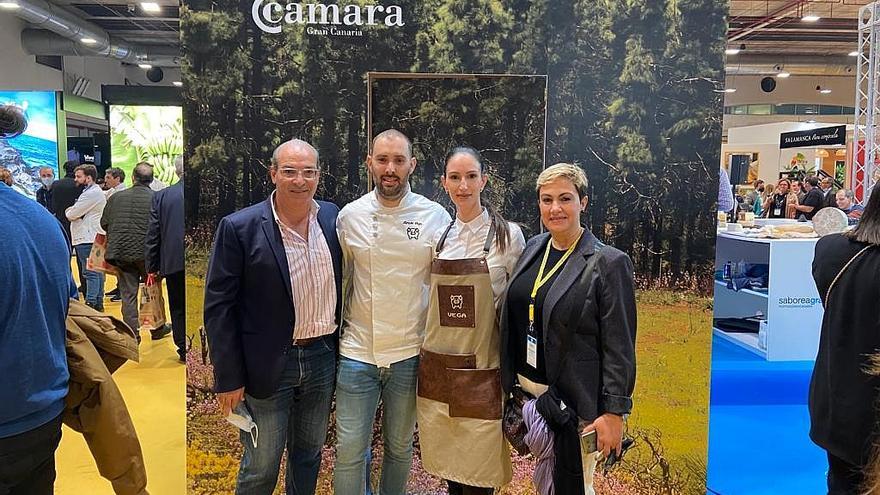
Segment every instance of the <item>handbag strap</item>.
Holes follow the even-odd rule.
[[[831,292],[837,282],[851,264],[864,253],[871,248],[875,246],[870,245],[863,248],[850,259],[840,270],[832,281],[828,288],[826,292],[825,299],[825,303],[827,306],[830,296]]]

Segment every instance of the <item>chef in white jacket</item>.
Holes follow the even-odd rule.
[[[392,129],[375,136],[366,162],[376,188],[344,207],[338,215],[337,228],[345,260],[343,273],[346,287],[336,393],[337,453],[334,484],[336,495],[371,495],[368,463],[373,423],[380,398],[384,408],[382,428],[384,451],[379,491],[382,495],[403,495],[411,466],[413,437],[416,420],[416,382],[420,349],[424,336],[434,238],[451,222],[451,217],[442,206],[410,190],[408,178],[415,168],[411,142],[403,133]]]

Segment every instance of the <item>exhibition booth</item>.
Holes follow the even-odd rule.
[[[815,246],[825,226],[821,218],[806,222],[788,218],[753,218],[753,214],[743,214],[733,223],[719,222],[716,241],[709,449],[707,488],[718,493],[821,493],[825,483],[823,474],[828,464],[823,451],[809,440],[808,390],[818,348],[824,308],[812,277]],[[811,175],[834,179],[834,189],[851,188],[853,125],[783,122],[729,129],[729,141],[722,146],[722,168],[729,172],[735,195],[743,198],[750,193],[757,178],[775,186],[781,178],[798,179]],[[753,448],[742,443],[743,430],[757,438],[773,438],[779,449],[756,453]],[[753,459],[752,468],[745,470],[734,469],[746,455]]]
[[[853,152],[853,125],[829,124],[814,122],[781,122],[728,129],[728,143],[721,144],[722,167],[729,173],[732,185],[736,187],[737,193],[746,194],[753,190],[754,181],[759,179],[769,184],[775,184],[780,178],[798,178],[808,175],[829,176],[835,180],[836,187],[850,187]],[[805,136],[809,139],[801,140],[800,136]],[[787,136],[789,141],[783,142]]]
[[[173,158],[183,153],[182,112],[179,102],[179,91],[166,91],[172,88],[152,88],[142,91],[143,96],[135,99],[126,98],[127,92],[114,91],[113,86],[105,86],[105,103],[57,91],[0,91],[0,104],[12,104],[22,108],[28,120],[27,130],[20,136],[6,140],[0,140],[0,165],[8,169],[13,177],[13,189],[33,199],[41,186],[39,170],[45,167],[53,168],[56,178],[63,177],[62,164],[68,160],[95,165],[102,180],[106,169],[112,167],[121,168],[129,178],[134,165],[143,160],[153,164],[156,177],[166,184],[172,184],[178,180],[173,165]],[[168,96],[156,98],[156,89]]]

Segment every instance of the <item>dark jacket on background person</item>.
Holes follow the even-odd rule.
[[[293,343],[292,333],[296,319],[288,262],[280,231],[273,215],[271,198],[224,217],[218,225],[205,283],[204,319],[214,371],[216,392],[225,392],[244,387],[249,395],[259,399],[275,393]],[[319,201],[317,219],[331,254],[337,295],[335,313],[337,328],[334,338],[338,338],[341,306],[342,254],[336,230],[336,220],[340,209],[333,203]]]
[[[46,188],[45,186],[41,186],[36,192],[36,199],[38,203],[44,207],[51,213],[55,213],[54,209],[54,205],[52,203],[52,192],[51,188]]]
[[[146,233],[149,223],[153,192],[147,185],[137,185],[114,194],[107,200],[101,220],[101,228],[105,230],[107,235],[107,242],[105,258],[109,263],[117,265],[144,261],[144,249]]]
[[[81,194],[83,190],[82,186],[77,185],[72,177],[64,177],[64,178],[54,181],[51,187],[52,193],[52,206],[51,210],[61,223],[69,244],[71,243],[71,239],[70,222],[66,216],[65,211],[74,204]]]
[[[175,184],[156,192],[153,196],[148,229],[145,241],[145,256],[147,273],[158,273],[164,277],[184,270],[184,206],[183,181],[179,181]]]
[[[636,309],[632,263],[626,254],[610,246],[601,245],[589,230],[585,230],[574,251],[551,286],[544,301],[542,319],[546,372],[549,385],[554,386],[567,405],[574,408],[580,419],[590,422],[606,412],[621,415],[631,413],[636,366],[635,359]],[[516,345],[511,336],[506,298],[500,314],[502,387],[510,394],[516,381]],[[549,232],[530,239],[511,276],[511,282],[537,257],[542,255],[550,237]],[[592,270],[586,270],[590,261],[594,261]]]
[[[819,187],[819,191],[823,194],[823,202],[822,207],[836,207],[836,195],[837,191],[832,187],[827,193]]]
[[[839,233],[821,237],[817,243],[812,268],[813,277],[825,309],[822,324],[818,352],[810,385],[809,406],[811,421],[810,438],[829,453],[854,465],[861,466],[867,463],[872,446],[878,439],[876,408],[880,392],[880,377],[868,373],[869,357],[880,348],[880,313],[876,307],[880,297],[880,246],[871,247],[849,266],[836,282],[827,301],[826,296],[829,286],[845,264],[868,244],[857,242]]]
[[[128,360],[139,361],[138,346],[133,330],[116,318],[97,311],[72,298],[66,322],[66,346],[68,365],[70,371],[69,390],[65,403],[63,422],[69,427],[83,434],[102,477],[110,481],[116,495],[147,495],[147,481],[143,456],[136,432],[122,395],[111,375],[115,371]]]

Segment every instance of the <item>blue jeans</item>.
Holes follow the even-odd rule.
[[[90,254],[92,243],[80,244],[74,246],[79,273],[84,275],[86,282],[86,289],[85,300],[86,304],[96,309],[103,311],[104,288],[105,274],[101,272],[92,271],[86,269],[86,262]]]
[[[337,459],[334,477],[335,495],[372,495],[369,473],[370,444],[372,438],[373,424],[380,398],[383,404],[382,426],[384,453],[378,493],[382,495],[404,495],[412,460],[413,438],[416,420],[416,385],[419,357],[415,356],[385,368],[341,357],[338,372],[336,402],[337,436]]]
[[[277,391],[268,398],[258,399],[246,394],[245,401],[258,428],[257,448],[253,447],[250,433],[241,432],[240,439],[244,448],[237,480],[236,495],[270,495],[276,487],[282,454],[286,446],[288,453],[286,480],[286,493],[290,495],[309,495],[314,494],[321,461],[321,451],[326,438],[335,377],[336,359],[333,337],[327,336],[305,347],[294,346],[290,349]]]

